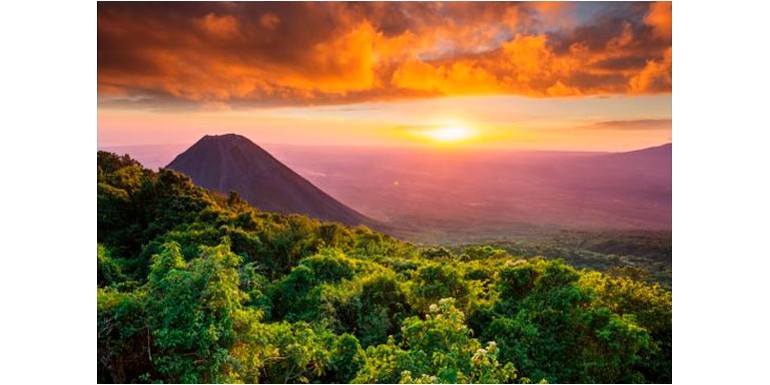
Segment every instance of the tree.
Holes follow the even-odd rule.
[[[198,258],[186,264],[176,243],[166,244],[164,252],[154,257],[149,275],[148,290],[148,306],[153,315],[152,332],[154,355],[153,362],[157,370],[166,380],[174,382],[227,382],[235,378],[233,372],[239,364],[238,357],[232,354],[231,348],[253,337],[255,326],[261,316],[255,311],[243,308],[242,304],[248,296],[239,289],[240,281],[237,268],[241,259],[230,251],[229,242],[226,238],[223,243],[214,248],[202,247]]]
[[[360,383],[412,383],[456,383],[473,382],[510,383],[518,377],[512,363],[502,364],[497,361],[497,345],[491,341],[483,348],[480,342],[471,336],[471,331],[464,323],[464,314],[457,309],[453,298],[440,299],[438,304],[431,305],[425,320],[415,317],[406,318],[402,327],[403,341],[398,345],[392,337],[386,344],[367,348],[367,362],[353,381]]]

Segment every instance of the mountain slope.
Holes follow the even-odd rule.
[[[287,167],[249,139],[239,135],[229,134],[218,136],[205,136],[186,151],[175,158],[167,167],[186,174],[199,186],[222,192],[236,191],[249,203],[262,210],[287,214],[292,213],[303,214],[323,220],[340,222],[351,225],[364,224],[371,224],[373,221],[336,200]]]
[[[612,162],[617,162],[631,168],[638,167],[644,167],[653,168],[661,170],[670,170],[672,162],[672,144],[668,143],[660,146],[651,147],[633,151],[620,153],[616,153],[605,155],[605,159]]]

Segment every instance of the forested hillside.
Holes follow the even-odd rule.
[[[186,176],[169,170],[149,171],[130,158],[99,151],[97,174],[98,183],[97,362],[99,382],[177,382],[344,383],[525,382],[578,383],[605,382],[671,382],[672,292],[653,284],[587,270],[578,270],[562,262],[516,256],[489,246],[470,246],[458,251],[415,246],[363,227],[353,228],[296,215],[280,215],[257,211],[235,194],[220,197],[194,185]]]

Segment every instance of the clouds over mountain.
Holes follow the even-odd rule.
[[[610,94],[671,93],[671,3],[664,3],[450,3],[98,3],[98,85],[101,106],[140,106],[147,101],[170,107],[216,105],[235,107],[280,104],[321,104],[396,99],[421,96],[477,94],[513,94],[540,97]]]

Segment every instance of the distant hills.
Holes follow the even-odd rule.
[[[665,145],[626,152],[591,152],[515,151],[496,149],[454,149],[450,151],[426,148],[356,148],[352,147],[324,148],[289,146],[270,148],[272,154],[320,188],[359,212],[397,227],[412,225],[420,234],[407,234],[404,238],[415,242],[438,243],[478,242],[566,230],[596,231],[633,230],[670,231],[672,207],[672,145]]]
[[[456,244],[466,242],[505,240],[567,230],[590,231],[671,231],[672,147],[671,143],[627,152],[548,152],[460,149],[453,151],[425,148],[331,147],[265,145],[269,152],[242,135],[204,136],[167,166],[188,175],[197,185],[224,193],[236,190],[250,204],[265,211],[303,214],[320,219],[354,225],[361,224],[418,243]],[[147,148],[144,159],[162,159],[146,155],[160,148]],[[125,149],[133,155],[139,149]]]
[[[627,152],[610,154],[605,157],[608,159],[615,162],[624,162],[636,165],[642,165],[656,167],[664,167],[671,168],[672,156],[672,143],[668,143],[660,146],[653,147]]]
[[[236,191],[250,204],[262,210],[287,214],[293,213],[306,215],[322,220],[339,222],[350,225],[367,224],[372,225],[374,221],[339,202],[293,171],[260,147],[245,137],[234,134],[216,136],[205,136],[176,158],[166,167],[187,174],[197,185],[220,192]]]

